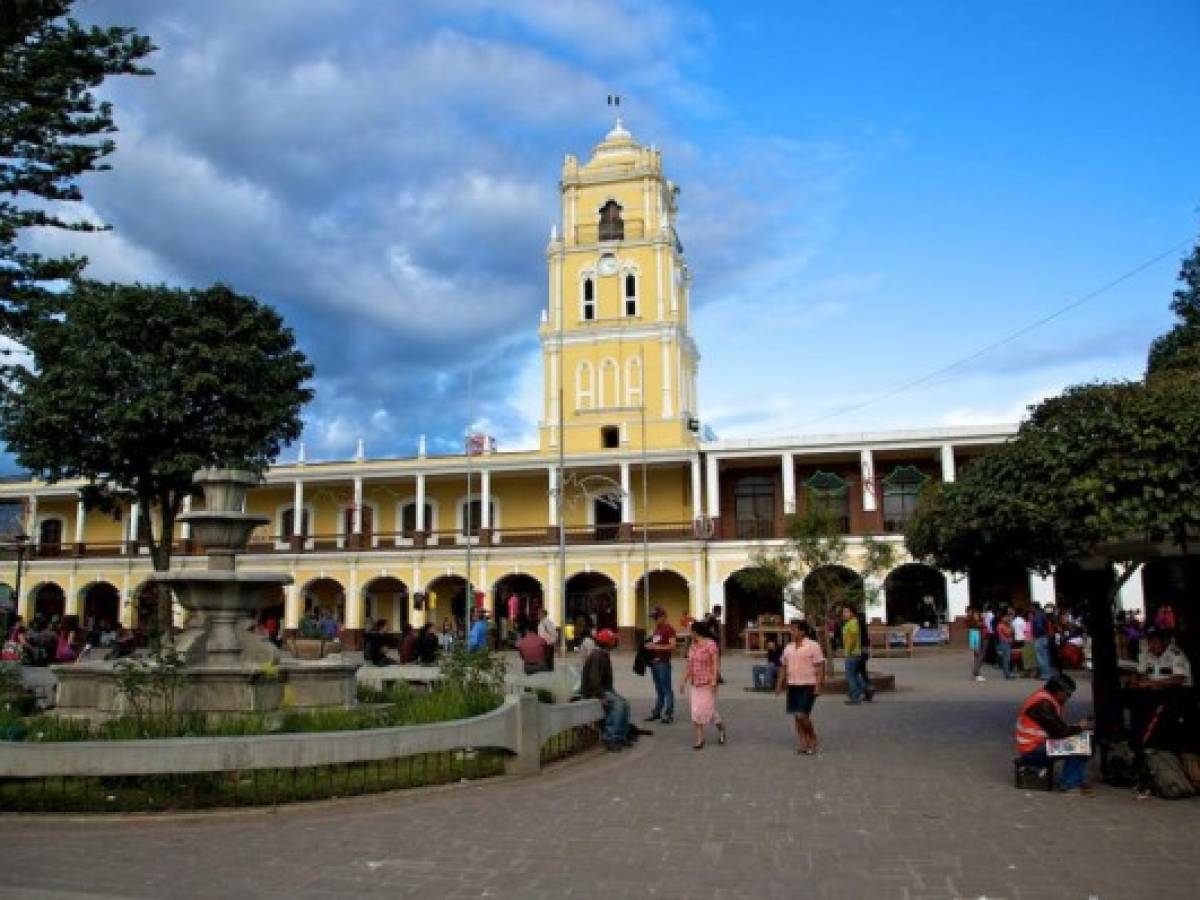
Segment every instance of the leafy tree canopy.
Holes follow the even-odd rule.
[[[0,430],[21,465],[49,481],[80,477],[96,485],[85,499],[92,504],[103,503],[108,485],[131,493],[140,505],[141,533],[149,538],[156,569],[169,567],[170,541],[153,542],[154,534],[170,536],[183,500],[192,490],[192,474],[203,466],[233,466],[260,470],[301,433],[300,409],[313,395],[305,385],[314,372],[275,310],[218,284],[205,290],[182,290],[159,286],[106,284],[82,281],[73,285],[62,315],[32,322],[24,344],[33,355],[32,368],[14,368],[11,380],[0,391]],[[150,509],[159,514],[158,529],[150,529]]]
[[[62,217],[57,203],[83,199],[77,179],[81,174],[108,168],[102,161],[116,147],[109,135],[116,131],[110,104],[97,101],[91,91],[112,74],[151,74],[137,63],[155,49],[148,38],[129,28],[85,28],[67,17],[74,0],[4,0],[0,8],[0,197],[0,289],[0,332],[14,337],[38,300],[47,299],[46,282],[77,276],[87,261],[82,257],[47,258],[20,248],[18,238],[23,228],[51,227],[79,231],[95,231],[103,226]]]
[[[1180,320],[1173,329],[1155,340],[1150,348],[1147,375],[1153,376],[1172,371],[1200,370],[1200,242],[1183,262],[1179,278],[1182,286],[1174,292],[1174,297],[1171,307]]]
[[[1133,539],[1184,545],[1200,526],[1200,374],[1199,370],[1156,378],[1148,383],[1122,382],[1074,387],[1034,408],[1015,439],[965,468],[957,482],[939,485],[928,494],[906,530],[906,543],[913,556],[954,571],[1011,562],[1044,572],[1069,560],[1092,556],[1097,545]]]

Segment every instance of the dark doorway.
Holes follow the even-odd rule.
[[[888,575],[885,581],[886,613],[888,625],[912,624],[933,627],[946,620],[948,612],[946,581],[941,572],[929,566],[917,563],[900,565]]]
[[[568,579],[566,586],[566,622],[577,624],[576,634],[579,633],[578,624],[584,620],[593,627],[615,629],[617,625],[617,601],[615,584],[608,576],[595,572],[577,574]]]
[[[744,645],[743,632],[750,622],[758,622],[764,615],[783,616],[783,586],[771,586],[765,569],[741,569],[727,578],[724,585],[725,613],[725,640],[729,647],[740,647]],[[756,572],[760,577],[754,577]]]

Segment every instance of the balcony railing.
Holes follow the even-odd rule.
[[[574,226],[575,244],[592,244],[609,241],[632,240],[640,240],[644,238],[645,232],[644,222],[639,219],[631,219],[618,223],[603,223],[580,225]]]

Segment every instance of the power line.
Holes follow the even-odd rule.
[[[1041,318],[967,355],[913,380],[901,384],[866,400],[802,423],[801,428],[834,418],[865,408],[932,381],[957,368],[981,357],[1020,338],[1092,300],[1137,275],[1192,243],[1195,238],[1189,237],[1148,259],[1103,285],[1073,300]]]

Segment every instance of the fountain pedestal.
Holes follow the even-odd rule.
[[[256,631],[256,616],[271,588],[290,585],[293,578],[284,574],[237,571],[236,556],[245,549],[254,528],[270,522],[269,517],[242,512],[247,489],[258,483],[258,477],[246,471],[205,469],[196,474],[195,481],[205,491],[205,509],[183,514],[178,518],[191,526],[192,538],[208,555],[208,569],[158,572],[151,579],[169,588],[188,614],[175,648],[183,663],[182,676],[175,693],[176,711],[212,714],[228,714],[352,706],[355,702],[354,666],[333,658],[312,662],[281,660],[279,650]],[[61,715],[104,717],[123,714],[126,706],[114,669],[120,662],[83,663],[53,667],[59,681],[57,711]]]

